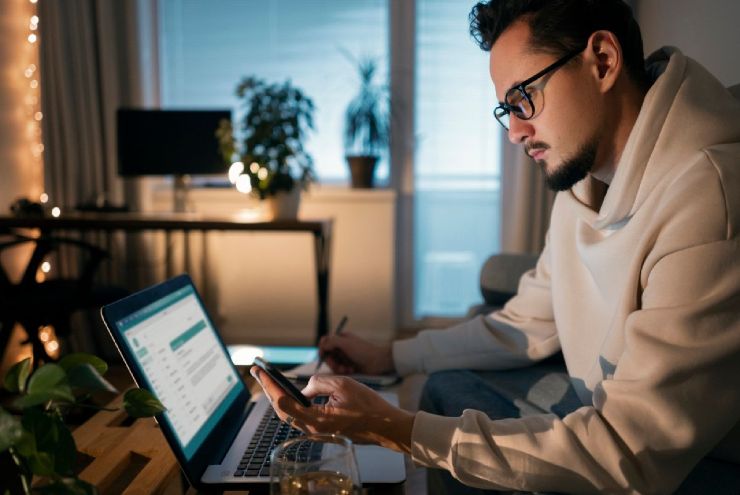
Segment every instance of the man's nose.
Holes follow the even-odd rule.
[[[522,144],[529,138],[532,136],[532,126],[525,120],[520,119],[513,114],[511,114],[509,120],[508,139],[514,144]]]

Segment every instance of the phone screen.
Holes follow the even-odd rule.
[[[268,362],[261,358],[257,357],[254,360],[254,364],[264,371],[289,395],[305,407],[311,407],[311,401],[296,387],[276,368]]]

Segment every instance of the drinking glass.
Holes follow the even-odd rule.
[[[358,467],[352,442],[344,436],[333,434],[314,434],[287,440],[274,449],[271,457],[270,474],[271,478],[270,489],[271,495],[356,495],[360,493],[361,487]]]

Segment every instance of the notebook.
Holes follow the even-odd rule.
[[[188,274],[171,279],[101,308],[102,317],[121,355],[137,385],[154,393],[167,409],[156,418],[188,481],[196,488],[268,490],[270,450],[282,440],[298,436],[300,432],[279,421],[264,394],[251,395],[230,359],[225,346]],[[357,445],[355,449],[363,485],[397,484],[406,480],[403,454],[376,446]],[[385,391],[382,396],[391,403],[397,404],[397,396]]]

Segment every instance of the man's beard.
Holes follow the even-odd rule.
[[[585,178],[594,166],[597,146],[595,138],[581,147],[574,156],[564,161],[556,170],[549,173],[546,166],[543,167],[546,183],[551,190],[558,191],[562,191],[570,189],[573,185]]]

